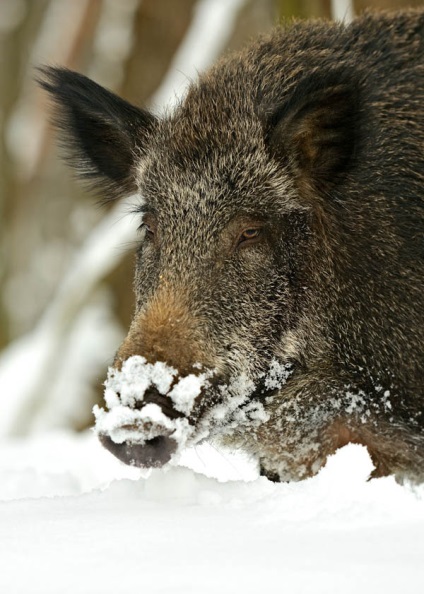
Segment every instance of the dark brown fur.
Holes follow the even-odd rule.
[[[199,399],[189,421],[203,434],[204,429],[259,456],[263,473],[275,480],[297,480],[313,475],[336,449],[350,442],[366,444],[376,466],[376,476],[394,473],[399,479],[424,480],[424,301],[424,13],[411,13],[362,17],[348,26],[321,22],[294,24],[265,36],[241,53],[225,58],[191,86],[181,106],[161,121],[140,109],[138,115],[79,75],[61,70],[45,70],[43,84],[57,100],[62,127],[73,142],[72,158],[86,174],[116,195],[122,190],[140,192],[146,201],[140,208],[147,226],[139,251],[135,280],[137,307],[130,333],[118,353],[116,365],[135,353],[176,367],[182,377],[200,368],[210,370],[214,378]],[[233,378],[248,377],[254,386],[239,408],[247,413],[241,418],[230,406],[235,397]],[[273,360],[289,371],[281,376],[277,387],[266,383]],[[212,411],[225,401],[231,411],[219,422]],[[252,413],[252,402],[264,412],[260,420]],[[111,143],[126,150],[110,151]],[[246,240],[251,229],[259,236]]]

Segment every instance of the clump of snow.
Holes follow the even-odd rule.
[[[218,390],[220,394],[220,402],[211,407],[206,414],[201,420],[197,428],[196,437],[206,438],[217,433],[221,435],[232,433],[234,429],[244,426],[255,427],[267,420],[269,417],[265,410],[262,402],[250,398],[256,387],[254,381],[244,373],[240,373],[239,375],[235,375],[228,384],[219,385]]]
[[[152,403],[148,403],[140,410],[132,409],[128,407],[117,405],[107,412],[97,406],[93,409],[96,417],[96,429],[99,434],[108,435],[115,443],[120,444],[125,442],[129,442],[137,444],[142,444],[160,435],[173,435],[174,439],[178,435],[182,446],[185,445],[186,439],[190,432],[190,428],[187,419],[178,419],[172,420],[164,414],[159,406]]]
[[[265,377],[264,383],[266,388],[270,390],[280,389],[287,381],[290,376],[293,372],[293,367],[291,363],[281,363],[275,359],[272,359],[269,369]]]
[[[121,405],[132,407],[143,400],[144,393],[151,386],[156,387],[160,394],[166,394],[169,390],[174,379],[178,372],[172,367],[160,362],[153,364],[147,363],[145,358],[140,356],[132,356],[123,363],[121,371],[111,366],[108,371],[108,375],[105,385],[105,400],[108,407],[111,408]]]
[[[221,391],[226,395],[226,399],[222,405],[212,410],[210,415],[215,421],[221,421],[221,429],[223,434],[231,433],[234,429],[249,426],[252,428],[256,427],[269,419],[269,415],[266,411],[262,402],[258,400],[251,400],[250,396],[254,389],[254,384],[250,380],[243,383],[243,377],[239,377],[236,382],[232,382],[228,387],[223,387]]]
[[[202,374],[198,376],[191,374],[182,378],[174,387],[169,394],[169,396],[173,402],[175,409],[187,415],[192,411],[195,399],[200,393],[205,384],[206,375]]]
[[[255,428],[269,420],[269,414],[263,405],[273,396],[263,394],[261,398],[251,398],[257,387],[254,380],[243,372],[234,376],[228,384],[219,386],[221,397],[221,403],[213,407],[202,422],[203,427],[209,424],[213,427],[217,427],[222,434],[232,433],[234,429],[245,427]],[[293,372],[292,363],[282,363],[273,358],[266,373],[262,373],[257,376],[257,381],[262,384],[267,391],[279,390],[287,381]]]

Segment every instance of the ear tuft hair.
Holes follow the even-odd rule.
[[[148,139],[156,123],[156,118],[151,114],[134,106],[82,75],[64,68],[42,67],[38,69],[37,83],[51,95],[55,103],[53,122],[60,133],[60,138],[67,158],[79,176],[89,181],[94,190],[105,195],[105,199],[111,199],[131,194],[137,190],[135,169],[140,159],[146,151]]]
[[[290,166],[299,182],[304,182],[317,187],[327,186],[336,183],[341,175],[347,170],[354,154],[358,134],[359,112],[358,87],[345,71],[337,69],[324,73],[318,70],[306,76],[300,81],[287,101],[275,111],[267,121],[267,143],[272,155]]]

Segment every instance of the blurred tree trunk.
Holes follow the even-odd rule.
[[[171,63],[173,57],[184,37],[190,25],[196,0],[178,0],[178,11],[174,0],[143,0],[136,14],[134,26],[134,44],[126,66],[125,78],[121,90],[122,94],[130,101],[141,105],[145,104],[158,88]]]
[[[9,339],[15,338],[31,328],[47,304],[72,250],[69,222],[77,193],[69,182],[69,175],[61,164],[57,166],[56,147],[52,150],[52,135],[48,127],[44,100],[34,84],[35,67],[43,63],[57,61],[66,66],[77,66],[91,36],[101,2],[97,0],[81,0],[76,4],[59,1],[30,1],[13,4],[15,0],[9,0],[0,7],[0,16],[6,5],[24,7],[24,16],[5,41],[7,51],[2,51],[1,86],[1,106],[3,111],[2,156],[0,164],[2,183],[1,194],[5,203],[2,220],[5,227],[1,235],[2,251],[7,255],[2,272],[2,309],[8,320],[2,325]],[[71,17],[75,17],[75,7],[81,12],[81,24],[64,28],[62,33],[53,30],[61,11]]]
[[[7,146],[6,137],[7,126],[19,95],[28,54],[23,50],[30,45],[34,30],[38,27],[45,7],[46,2],[41,1],[36,3],[23,3],[19,11],[14,10],[11,0],[0,7],[0,18],[3,22],[0,31],[0,189],[0,286],[2,286],[8,273],[11,254],[8,245],[19,196],[18,190],[19,184],[13,161]],[[0,349],[10,340],[11,336],[9,318],[3,299],[0,299]]]

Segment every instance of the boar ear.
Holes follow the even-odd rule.
[[[344,71],[333,71],[324,75],[318,71],[305,78],[297,85],[287,102],[273,113],[268,120],[268,144],[272,154],[293,168],[296,178],[300,181],[319,186],[335,183],[340,175],[347,169],[354,153],[357,138],[358,110],[358,88]]]
[[[112,198],[130,194],[136,191],[136,166],[145,151],[148,137],[155,125],[156,118],[148,112],[137,108],[82,75],[63,68],[45,67],[39,69],[38,83],[49,92],[55,103],[56,109],[53,121],[61,134],[61,140],[67,157],[78,174],[89,181],[95,190],[105,192],[107,197]]]

